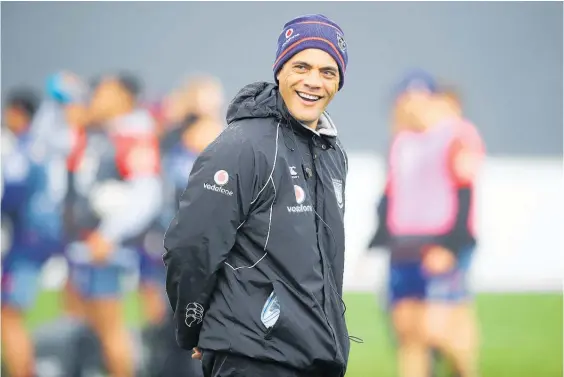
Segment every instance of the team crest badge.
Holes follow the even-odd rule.
[[[347,45],[343,35],[342,35],[339,33],[337,33],[337,38],[338,46],[342,52],[345,52],[346,50]]]
[[[339,208],[343,208],[343,188],[342,181],[337,179],[332,179],[335,195]]]

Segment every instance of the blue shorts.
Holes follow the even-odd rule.
[[[31,308],[34,304],[39,288],[39,278],[44,265],[50,257],[62,251],[62,245],[57,242],[46,241],[39,246],[36,243],[34,246],[13,244],[2,261],[2,274],[1,283],[2,305],[7,305],[24,311]]]
[[[121,279],[124,271],[119,267],[113,266],[73,265],[70,270],[70,279],[75,289],[79,292],[80,296],[86,299],[93,299],[116,298],[122,297],[123,289]]]
[[[86,299],[97,299],[120,298],[124,291],[123,278],[127,273],[132,271],[134,267],[138,262],[137,252],[130,248],[121,248],[113,253],[109,261],[103,264],[95,264],[86,260],[81,260],[71,253],[68,255],[70,274],[70,280],[72,284],[81,296]],[[73,243],[70,247],[78,245],[83,246],[79,243]]]
[[[468,282],[468,274],[472,260],[473,248],[463,251],[459,254],[456,267],[445,274],[430,276],[423,270],[421,260],[413,261],[391,261],[390,266],[389,280],[388,287],[389,301],[392,305],[403,299],[413,299],[454,303],[469,299],[471,295]]]

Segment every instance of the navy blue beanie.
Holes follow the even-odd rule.
[[[286,23],[278,39],[278,45],[275,62],[273,68],[275,79],[278,72],[284,64],[296,54],[306,49],[314,48],[322,50],[331,55],[338,65],[340,76],[339,89],[341,89],[344,83],[344,77],[348,60],[347,47],[342,29],[335,23],[328,18],[320,14],[300,16]]]

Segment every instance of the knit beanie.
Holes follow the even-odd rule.
[[[296,54],[306,49],[314,48],[322,50],[332,56],[338,66],[340,75],[339,90],[341,89],[344,83],[344,77],[348,60],[347,47],[342,29],[334,22],[319,13],[314,15],[306,15],[298,17],[286,23],[278,39],[278,45],[275,62],[273,68],[275,79],[282,66]]]

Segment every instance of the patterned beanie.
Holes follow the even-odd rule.
[[[314,48],[322,50],[328,53],[336,62],[338,66],[340,75],[339,90],[341,89],[344,83],[344,77],[348,60],[347,47],[342,29],[335,23],[326,17],[320,14],[300,16],[286,23],[278,39],[278,45],[275,62],[273,68],[275,79],[278,72],[284,64],[296,54],[306,49]]]

